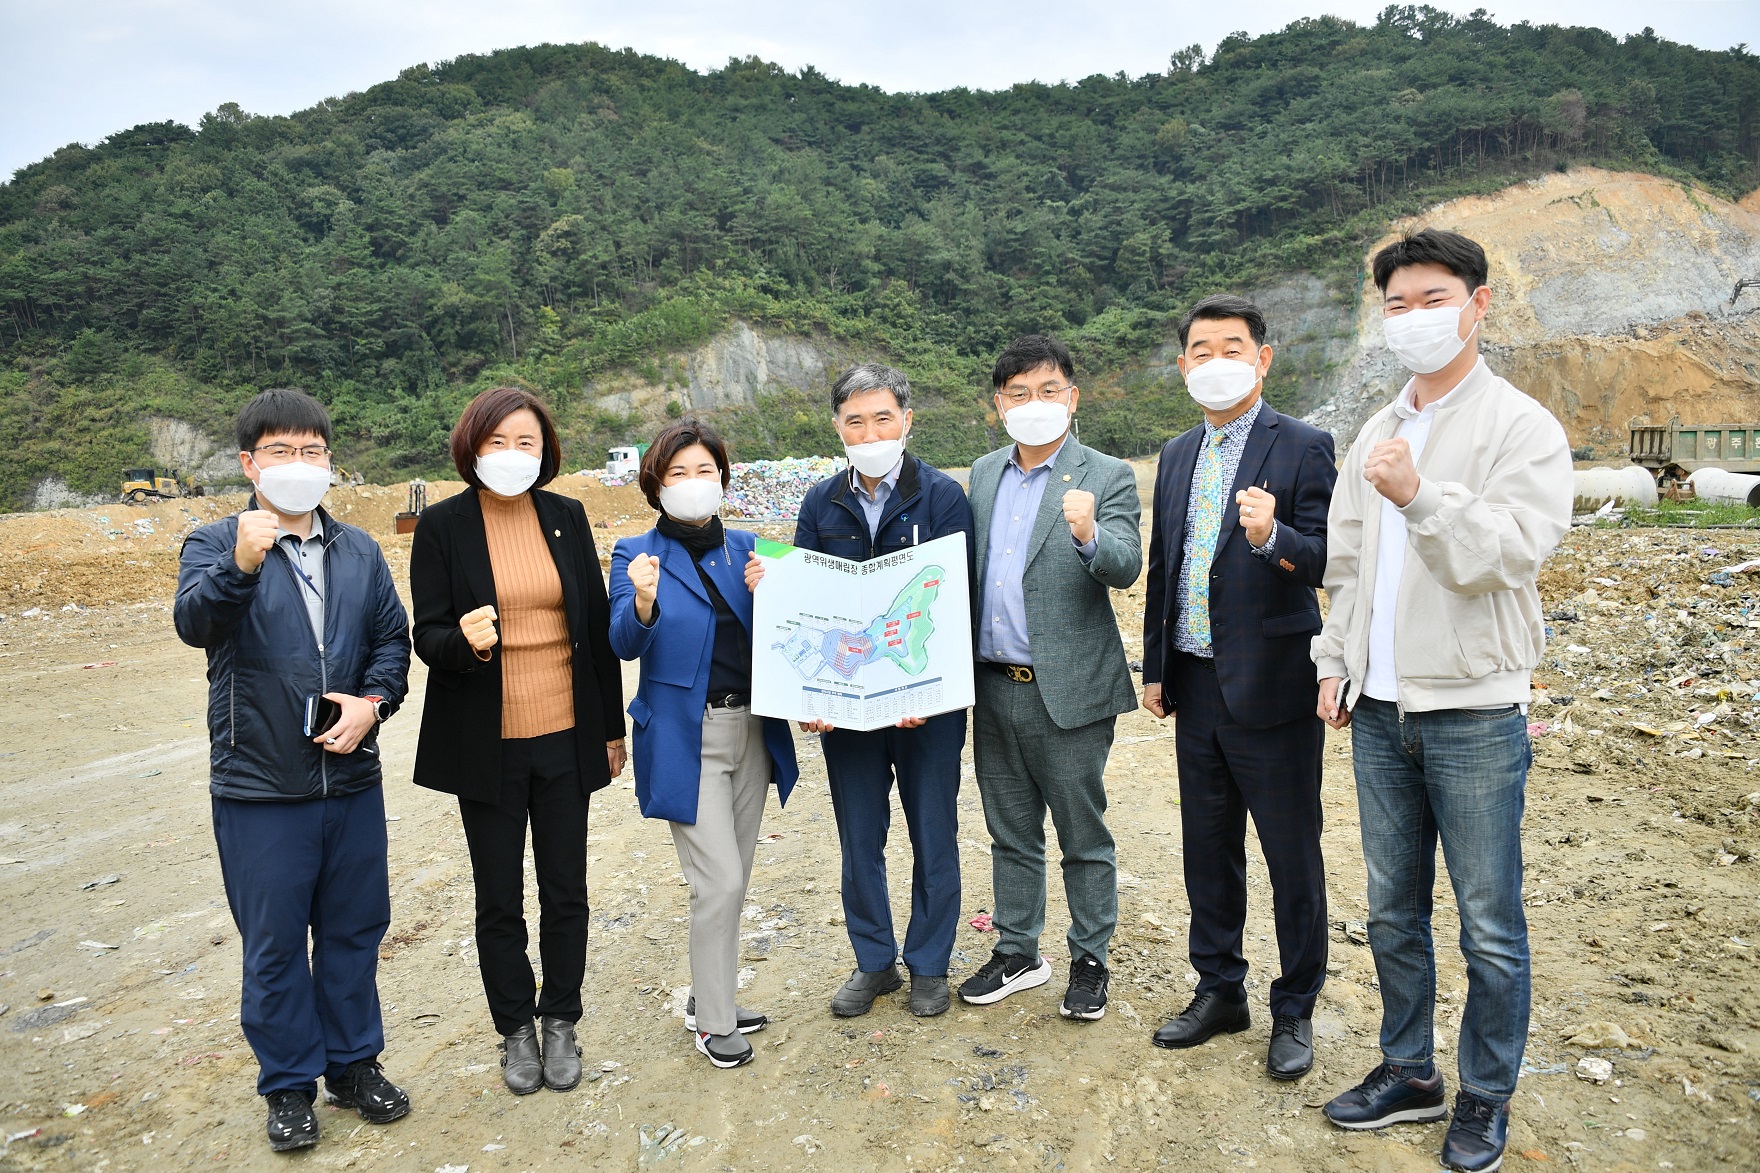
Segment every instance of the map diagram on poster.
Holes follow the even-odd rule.
[[[968,707],[974,699],[966,536],[962,532],[860,563],[761,539],[756,546],[766,570],[753,601],[753,712],[795,721],[822,719],[841,729],[869,730],[891,725],[906,717],[924,717]]]

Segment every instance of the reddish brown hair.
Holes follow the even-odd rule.
[[[660,511],[659,492],[666,471],[677,454],[688,447],[700,444],[709,451],[720,470],[722,487],[727,489],[730,479],[730,463],[725,443],[718,434],[706,426],[694,421],[686,421],[666,427],[657,437],[641,461],[638,484],[651,506]]]
[[[546,406],[537,396],[523,389],[504,386],[482,392],[467,406],[451,433],[450,450],[454,464],[462,479],[474,487],[483,489],[474,468],[479,448],[508,416],[521,409],[531,410],[539,422],[542,438],[541,468],[534,487],[544,486],[554,479],[561,467],[561,447],[554,423]]]

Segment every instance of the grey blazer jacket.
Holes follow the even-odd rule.
[[[1134,709],[1136,696],[1108,591],[1130,587],[1141,571],[1140,504],[1134,473],[1127,463],[1081,445],[1072,436],[1055,458],[1032,532],[1022,585],[1035,677],[1051,717],[1060,728],[1072,729]],[[972,467],[969,492],[973,511],[977,579],[974,589],[974,621],[982,609],[989,534],[999,482],[1013,449],[1012,445],[981,457]],[[1085,564],[1075,549],[1062,509],[1063,494],[1072,489],[1084,489],[1096,496],[1096,554]]]

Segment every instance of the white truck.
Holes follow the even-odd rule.
[[[608,454],[609,458],[605,466],[605,476],[619,478],[634,477],[638,472],[643,451],[648,445],[620,446],[609,449]]]

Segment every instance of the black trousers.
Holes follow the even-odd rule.
[[[1242,949],[1247,901],[1245,843],[1246,816],[1252,814],[1270,877],[1281,973],[1270,985],[1270,1012],[1308,1017],[1324,982],[1328,950],[1327,900],[1320,839],[1322,824],[1320,792],[1324,724],[1315,715],[1268,728],[1248,728],[1235,724],[1226,707],[1213,667],[1197,657],[1176,653],[1163,684],[1177,706],[1175,740],[1180,789],[1185,882],[1191,908],[1190,961],[1199,978],[1197,994],[1216,993],[1228,1001],[1244,1001],[1247,966]]]
[[[588,798],[579,775],[575,732],[571,729],[534,738],[503,740],[500,800],[493,804],[460,799],[460,812],[472,862],[476,905],[476,937],[482,981],[495,1027],[505,1037],[542,1015],[577,1022],[582,1014],[581,992],[588,927],[586,856]],[[527,950],[528,936],[523,906],[525,833],[530,822],[540,910],[539,951],[544,977],[541,1002]]]

